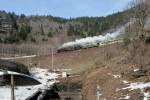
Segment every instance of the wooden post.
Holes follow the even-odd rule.
[[[15,100],[14,91],[14,77],[15,76],[11,75],[11,100]]]
[[[52,56],[52,61],[51,65],[52,63],[51,67],[52,65],[52,71],[54,68],[53,64],[54,66],[53,61],[53,47],[52,49],[52,54],[51,52]]]
[[[96,96],[97,94],[97,100],[100,100],[100,95],[101,97],[100,91],[100,87],[101,86],[97,85],[97,89],[96,92],[97,90]]]
[[[70,90],[70,84],[68,78],[67,80],[67,91],[69,94]]]

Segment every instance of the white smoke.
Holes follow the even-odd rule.
[[[101,35],[92,37],[88,37],[80,39],[76,39],[75,41],[65,43],[60,47],[62,48],[74,46],[81,46],[96,45],[98,43],[106,42],[109,41],[116,40],[116,38],[120,35],[126,33],[124,32],[126,27],[130,25],[135,21],[133,20],[129,22],[123,26],[119,28],[114,32],[111,33],[107,33],[106,35]]]

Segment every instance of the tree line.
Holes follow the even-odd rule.
[[[32,30],[33,26],[30,24],[30,20],[37,20],[48,19],[49,21],[49,25],[51,25],[51,22],[54,22],[59,25],[59,27],[52,29],[50,28],[47,33],[46,32],[48,38],[53,36],[63,30],[67,30],[67,35],[77,37],[75,36],[82,37],[93,36],[103,34],[101,33],[108,31],[106,30],[112,29],[127,22],[130,18],[131,17],[127,16],[127,13],[129,13],[129,10],[126,10],[122,12],[118,12],[111,15],[109,15],[105,17],[83,17],[73,18],[67,19],[59,17],[54,17],[50,15],[48,16],[41,16],[37,15],[33,16],[25,16],[24,14],[18,15],[16,15],[13,11],[12,13],[3,11],[0,11],[0,42],[3,43],[15,43],[28,40],[29,36],[32,36]],[[36,23],[39,24],[40,33],[41,35],[45,35],[44,26],[42,23]],[[30,37],[33,41],[31,42],[37,41],[34,38]]]

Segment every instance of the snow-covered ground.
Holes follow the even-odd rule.
[[[39,81],[44,85],[49,86],[47,85],[51,85],[55,82],[57,81],[54,79],[58,78],[58,74],[54,73],[52,73],[47,69],[36,68],[32,68],[30,71],[30,72],[32,76],[33,77]]]
[[[143,100],[150,100],[150,93],[149,92],[145,92],[144,89],[150,87],[150,82],[145,83],[141,82],[136,82],[138,83],[130,83],[129,86],[128,86],[124,88],[121,88],[124,90],[129,89],[130,91],[139,89],[143,94],[144,98]]]
[[[128,87],[123,88],[124,90],[127,89],[133,90],[138,89],[143,90],[145,88],[150,87],[150,82],[146,83],[140,82],[136,82],[138,83],[130,83]]]
[[[131,96],[127,95],[118,99],[123,100],[129,100],[131,98],[129,97]]]
[[[34,86],[27,86],[23,87],[19,86],[20,87],[15,87],[15,99],[18,100],[25,100],[25,99],[33,94],[40,89],[44,89],[50,86],[57,81],[54,79],[58,77],[58,74],[54,73],[50,73],[48,70],[48,69],[32,68],[30,71],[31,75],[36,79],[40,81],[42,84]],[[9,86],[2,86],[4,87],[0,87],[0,100],[10,100],[11,96],[11,90]]]

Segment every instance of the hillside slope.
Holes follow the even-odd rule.
[[[133,49],[132,44],[127,47],[129,48],[124,48],[125,46],[121,43],[117,43],[100,47],[96,48],[82,49],[83,50],[74,51],[59,53],[54,54],[54,69],[57,70],[64,70],[71,75],[80,75],[80,76],[68,78],[68,82],[66,79],[66,82],[77,83],[82,83],[82,89],[83,97],[88,100],[95,100],[97,96],[97,86],[101,87],[100,88],[99,92],[101,93],[100,97],[101,99],[112,100],[119,100],[119,99],[123,100],[126,98],[130,100],[141,100],[141,98],[148,98],[145,93],[149,93],[149,68],[150,70],[149,64],[150,60],[149,58],[150,54],[149,51],[150,49],[148,44],[138,42],[133,45],[137,45]],[[51,55],[46,55],[48,56],[39,56],[31,58],[25,59],[17,59],[14,61],[28,65],[32,63],[32,66],[35,66],[52,70],[51,63]],[[135,84],[135,88],[131,86]],[[129,90],[133,88],[132,92]],[[139,85],[145,86],[140,88],[141,87]],[[61,79],[60,81],[65,81]]]
[[[127,16],[125,15],[130,15],[130,11],[126,10],[126,11],[115,13],[111,15],[109,15],[105,17],[83,17],[71,19],[67,19],[58,17],[48,16],[26,16],[22,14],[23,15],[17,15],[14,13],[8,13],[4,11],[0,11],[0,42],[3,43],[26,43],[24,42],[40,44],[41,43],[45,43],[54,44],[50,42],[58,42],[54,45],[66,42],[78,38],[90,36],[94,36],[99,35],[103,33],[112,30],[110,29],[115,29],[116,27],[121,25],[127,22],[131,17],[132,16]],[[55,41],[58,40],[60,41]]]

